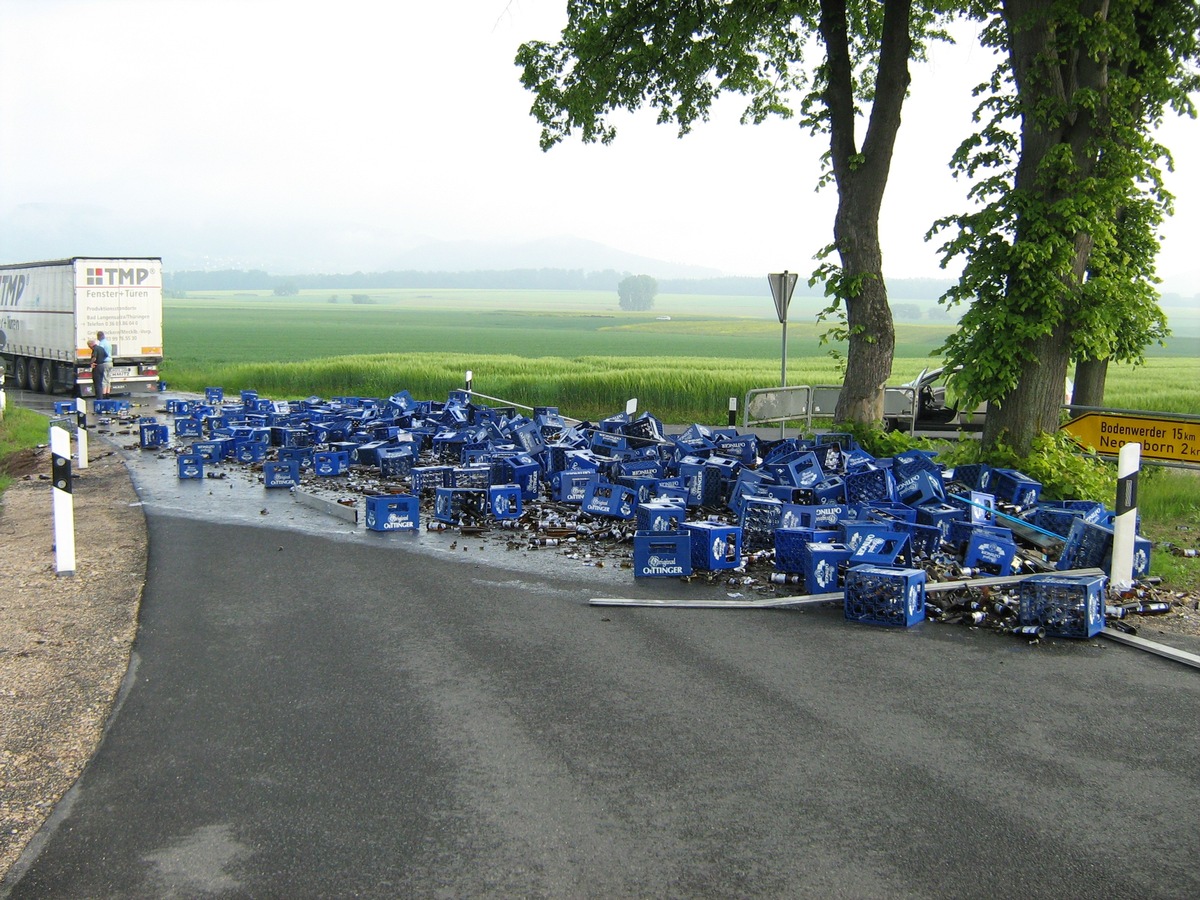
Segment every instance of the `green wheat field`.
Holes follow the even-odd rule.
[[[393,289],[364,292],[307,291],[288,298],[264,292],[215,292],[165,300],[163,378],[173,388],[192,391],[220,385],[228,392],[251,388],[272,397],[387,396],[404,389],[419,399],[442,399],[472,372],[475,391],[527,406],[557,406],[565,415],[594,420],[624,409],[627,399],[638,398],[638,408],[671,423],[724,424],[730,397],[742,401],[749,389],[780,385],[783,332],[769,296],[731,297],[660,294],[651,313],[621,312],[615,292]],[[1150,347],[1144,367],[1116,366],[1110,370],[1106,403],[1110,408],[1200,414],[1200,315],[1186,310],[1171,320],[1175,333],[1165,347]],[[846,348],[821,340],[830,323],[817,323],[822,298],[797,296],[791,304],[787,334],[787,384],[836,384],[842,379],[837,354]],[[932,355],[953,326],[933,300],[924,303],[921,322],[899,322],[892,383],[900,383],[942,363]]]

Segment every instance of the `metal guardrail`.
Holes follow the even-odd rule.
[[[811,427],[814,418],[832,418],[842,389],[842,385],[799,386],[753,389],[747,393],[743,409],[743,427],[781,423],[789,421],[802,422],[805,427]],[[917,408],[915,388],[903,386],[887,386],[884,391],[885,418],[908,423],[906,430],[911,434],[915,433]]]

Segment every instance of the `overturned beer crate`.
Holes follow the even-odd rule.
[[[1041,625],[1049,636],[1072,638],[1089,638],[1099,633],[1105,625],[1104,604],[1106,577],[1102,575],[1095,576],[1052,574],[1030,576],[1018,584],[1019,610],[1020,625]]]
[[[850,568],[846,576],[844,603],[844,615],[847,620],[877,625],[910,627],[924,620],[926,574],[923,570],[870,565],[860,565]]]
[[[722,570],[738,568],[741,564],[742,530],[737,526],[728,526],[706,522],[688,522],[683,525],[685,530],[691,537],[692,565],[694,569],[709,570]]]
[[[434,518],[442,523],[454,525],[475,524],[483,520],[486,514],[488,503],[486,490],[474,488],[462,488],[438,487],[435,496]]]

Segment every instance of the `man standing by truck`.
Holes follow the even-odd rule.
[[[110,357],[104,346],[96,340],[88,340],[88,345],[91,350],[91,369],[94,391],[94,411],[97,415],[100,411],[95,408],[95,403],[108,397],[108,373],[111,367]]]
[[[96,392],[97,399],[110,399],[113,350],[111,345],[103,331],[98,331],[96,335],[96,344],[104,350],[104,357],[101,370],[102,378],[93,382]]]

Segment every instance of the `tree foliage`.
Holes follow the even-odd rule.
[[[944,349],[951,364],[964,364],[956,387],[970,403],[987,400],[994,404],[983,436],[986,444],[1007,440],[1018,452],[1028,451],[1035,434],[1055,429],[1069,359],[1106,356],[1137,361],[1145,344],[1166,332],[1155,302],[1156,229],[1172,202],[1160,177],[1171,156],[1153,139],[1153,129],[1170,109],[1192,113],[1189,94],[1196,89],[1197,6],[1184,0],[1006,0],[987,24],[982,42],[1007,54],[988,83],[978,88],[980,131],[962,144],[954,160],[957,172],[975,180],[969,195],[979,206],[970,212],[941,220],[933,230],[952,232],[942,248],[945,262],[960,256],[965,260],[961,281],[945,295],[949,302],[971,304]]]
[[[652,277],[644,274],[635,276],[631,275],[626,277],[619,282],[618,287],[619,305],[622,310],[631,311],[647,311],[652,309],[658,290],[657,281]]]
[[[891,372],[894,331],[883,280],[878,218],[909,78],[908,63],[936,18],[932,7],[909,0],[821,0],[814,2],[755,0],[695,0],[685,3],[655,3],[648,0],[577,0],[568,4],[569,22],[557,43],[534,41],[521,46],[517,56],[523,83],[534,95],[532,113],[542,127],[541,146],[546,150],[577,131],[584,142],[612,142],[617,132],[607,116],[617,109],[655,108],[660,123],[674,122],[682,135],[708,116],[717,97],[729,92],[746,97],[742,122],[760,122],[771,116],[794,118],[809,131],[829,134],[828,170],[817,181],[836,183],[839,200],[831,244],[820,254],[825,261],[813,277],[825,283],[835,311],[843,305],[849,344],[846,379],[835,416],[845,420],[870,422],[882,416],[882,387]],[[806,55],[820,42],[812,64]]]

